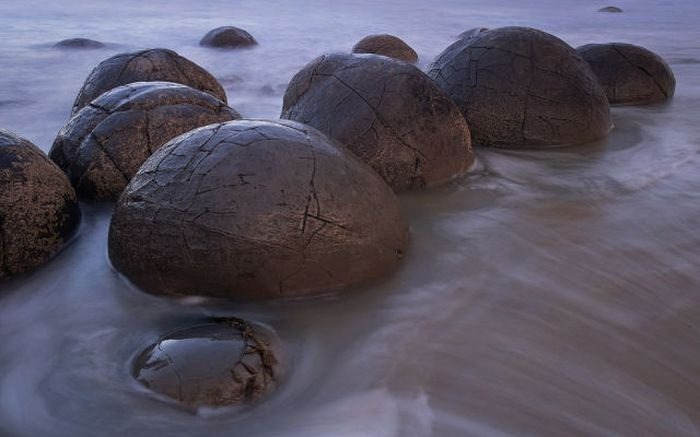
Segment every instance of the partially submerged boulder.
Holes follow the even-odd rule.
[[[418,56],[414,49],[401,39],[395,36],[387,34],[378,34],[376,35],[370,35],[365,37],[355,44],[352,49],[352,53],[361,53],[376,54],[385,56],[399,60],[414,63],[418,61]]]
[[[62,171],[52,162],[32,143],[8,131],[0,129],[0,279],[31,270],[47,262],[73,234],[79,222],[80,214],[75,193]]]
[[[661,57],[647,49],[636,45],[621,43],[609,43],[607,44],[590,44],[582,46],[576,49],[577,53],[586,60],[597,77],[611,104],[618,105],[641,105],[661,102],[673,96],[675,90],[676,80],[670,67]]]
[[[429,68],[428,75],[451,96],[461,110],[469,125],[474,143],[478,145],[516,148],[549,147],[588,142],[606,135],[612,126],[608,101],[596,78],[585,61],[567,44],[554,36],[534,29],[519,27],[506,27],[481,33],[471,38],[458,40],[439,55]]]
[[[77,113],[58,134],[49,154],[50,158],[64,170],[81,198],[93,201],[103,201],[116,200],[143,162],[155,151],[167,142],[181,134],[202,126],[241,118],[239,114],[216,97],[184,85],[167,82],[137,82],[115,88],[102,95]]]
[[[202,46],[218,48],[240,48],[253,46],[258,44],[254,37],[246,31],[237,27],[231,26],[221,26],[210,31],[200,40],[199,44]]]
[[[135,362],[133,368],[134,377],[145,386],[156,393],[166,396],[189,407],[214,407],[249,404],[257,402],[276,388],[280,374],[276,340],[270,331],[237,318],[214,318],[169,333],[142,352]]]
[[[615,6],[607,6],[599,9],[598,8],[598,12],[615,13],[620,13],[624,11],[620,8]]]
[[[84,38],[71,38],[60,41],[53,46],[53,48],[60,49],[98,49],[106,47],[104,44],[98,41],[90,39]]]
[[[396,268],[407,245],[408,231],[395,195],[375,172],[343,148],[334,144],[313,128],[289,121],[260,121],[240,120],[200,128],[178,137],[154,153],[139,170],[119,200],[112,221],[109,236],[109,254],[114,266],[136,285],[149,292],[168,295],[202,295],[243,299],[252,298],[290,297],[326,293],[383,277]]]
[[[319,57],[305,67],[291,80],[284,97],[282,117],[311,125],[346,146],[378,172],[396,192],[441,184],[465,173],[473,162],[469,130],[459,110],[447,95],[428,77],[413,65],[374,55],[331,54]]]
[[[93,100],[105,92],[119,86],[135,82],[152,81],[163,81],[180,83],[213,95],[223,101],[227,102],[224,89],[214,77],[201,67],[171,50],[163,49],[152,49],[116,55],[102,62],[92,70],[78,94],[74,103],[72,111],[72,116]]]

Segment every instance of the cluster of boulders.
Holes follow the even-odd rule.
[[[117,55],[100,63],[90,74],[75,100],[71,118],[58,135],[48,157],[26,140],[0,130],[0,279],[31,270],[48,261],[72,235],[79,221],[78,197],[85,201],[117,201],[109,232],[109,256],[115,268],[134,284],[149,293],[172,296],[197,295],[240,300],[295,297],[331,293],[384,278],[398,267],[408,246],[409,232],[396,193],[441,185],[465,175],[474,161],[472,145],[514,148],[543,148],[588,142],[604,136],[611,130],[610,104],[648,104],[672,97],[676,81],[666,62],[647,49],[620,43],[583,46],[576,50],[554,36],[531,28],[470,29],[438,56],[425,73],[413,65],[418,56],[405,42],[391,35],[374,35],[360,40],[350,53],[323,54],[292,77],[285,94],[280,120],[246,120],[229,105],[222,85],[203,68],[168,49],[155,49]],[[190,406],[238,404],[258,400],[278,384],[280,352],[272,335],[261,327],[238,319],[209,320],[165,335],[142,353],[133,366],[136,378],[156,392]],[[216,28],[201,41],[203,45],[237,47],[256,43],[250,35],[236,28]]]

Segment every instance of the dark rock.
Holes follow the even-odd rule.
[[[201,39],[199,44],[202,46],[220,48],[236,48],[249,47],[258,44],[254,37],[245,30],[231,26],[222,26],[214,29],[210,31]]]
[[[305,123],[315,127],[349,148],[377,171],[395,191],[438,185],[466,172],[473,161],[469,130],[458,109],[446,94],[436,86],[434,82],[413,65],[374,55],[333,54],[319,57],[296,74],[290,83],[284,97],[282,117]]]
[[[598,12],[617,13],[620,13],[624,11],[621,8],[613,6],[608,6],[606,7],[605,7],[598,9]]]
[[[475,37],[480,35],[485,32],[486,32],[490,29],[482,27],[476,27],[478,28],[473,28],[461,33],[458,37],[458,39],[467,39]]]
[[[165,49],[152,49],[135,52],[118,54],[100,63],[89,75],[75,100],[72,111],[72,116],[93,100],[105,92],[119,86],[135,82],[152,81],[163,81],[179,83],[211,94],[227,103],[225,91],[216,79],[204,69],[173,51]]]
[[[63,172],[34,145],[8,131],[0,129],[0,279],[31,270],[47,262],[71,236],[77,227],[80,216],[75,193]]]
[[[378,35],[369,35],[360,40],[352,49],[352,53],[364,53],[381,55],[408,62],[415,63],[418,59],[417,53],[409,45],[399,38],[395,36],[386,34],[380,34]]]
[[[170,140],[193,129],[206,125],[240,118],[239,114],[214,96],[184,85],[167,82],[137,82],[115,88],[103,94],[76,114],[59,133],[49,153],[50,158],[64,170],[81,198],[94,201],[116,200],[143,162],[156,150]]]
[[[313,128],[289,121],[260,121],[240,120],[201,128],[178,137],[154,153],[139,170],[119,200],[112,221],[109,237],[109,252],[113,265],[137,285],[149,292],[170,295],[204,295],[235,298],[269,298],[326,293],[382,277],[396,268],[407,243],[407,226],[401,215],[397,198],[377,174],[342,147],[335,145]]]
[[[72,38],[60,41],[53,46],[53,48],[62,49],[96,49],[103,48],[106,46],[104,44],[98,41],[90,39],[84,38]]]
[[[637,105],[661,102],[673,96],[676,83],[673,72],[666,62],[659,56],[645,48],[630,44],[620,43],[611,43],[607,44],[589,44],[577,48],[577,53],[586,60],[597,77],[611,104],[618,105]]]
[[[519,148],[556,146],[580,143],[594,140],[607,134],[612,126],[607,98],[586,62],[568,45],[556,37],[534,29],[518,27],[506,27],[481,33],[472,38],[459,40],[447,48],[429,68],[428,75],[453,98],[464,115],[470,128],[473,142],[478,145]]]
[[[269,331],[237,318],[219,318],[205,321],[199,324],[172,332],[145,350],[136,360],[133,371],[137,380],[153,391],[182,403],[189,407],[237,405],[255,403],[277,387],[279,375],[279,366],[272,335]]]

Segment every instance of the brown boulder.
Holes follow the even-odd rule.
[[[75,192],[61,170],[52,162],[32,143],[5,130],[0,129],[0,279],[34,269],[48,261],[71,236],[79,223],[80,213],[76,200]]]
[[[319,57],[305,67],[291,80],[284,97],[282,117],[311,125],[345,145],[378,172],[395,191],[400,191],[441,184],[465,173],[473,161],[469,130],[458,109],[448,96],[428,77],[413,65],[374,55],[331,54]]]
[[[240,120],[200,128],[178,137],[154,153],[138,171],[119,200],[112,221],[109,236],[109,254],[114,266],[138,286],[149,292],[170,295],[204,295],[235,298],[270,298],[326,293],[382,277],[395,269],[407,244],[407,226],[402,217],[397,198],[377,174],[343,148],[335,145],[313,128],[289,121],[260,121]]]
[[[468,39],[458,40],[439,55],[429,69],[428,75],[451,96],[464,115],[470,128],[473,142],[478,145],[518,148],[561,146],[591,141],[606,135],[612,127],[609,105],[606,96],[586,62],[567,44],[554,36],[534,29],[518,27],[507,27],[487,31]]]
[[[238,405],[254,403],[275,389],[278,383],[279,366],[272,335],[269,331],[237,318],[218,318],[204,321],[200,323],[165,335],[141,354],[134,363],[133,372],[136,379],[152,391],[173,399],[189,407]]]
[[[64,170],[81,198],[94,201],[116,200],[141,165],[151,154],[165,143],[181,134],[204,125],[238,119],[240,115],[220,100],[211,95],[184,85],[167,82],[137,82],[115,88],[103,94],[76,114],[59,133],[49,153],[50,158]]]
[[[417,62],[418,56],[416,52],[409,45],[399,38],[395,36],[386,34],[380,34],[376,35],[370,35],[363,38],[352,48],[352,53],[364,53],[381,55],[396,59],[413,63]]]
[[[80,109],[105,92],[119,86],[135,82],[156,81],[162,81],[180,83],[213,95],[223,101],[227,102],[224,89],[214,77],[201,67],[171,50],[163,49],[152,49],[134,52],[119,54],[105,60],[93,69],[76,97],[71,114],[75,115]]]
[[[458,37],[458,39],[467,39],[475,37],[489,30],[488,28],[480,27],[476,27],[478,28],[473,28],[461,33]]]
[[[251,34],[244,30],[233,26],[222,26],[214,29],[210,31],[200,40],[199,45],[202,46],[218,48],[237,48],[248,47],[259,44]]]
[[[663,101],[674,95],[676,82],[672,70],[662,58],[654,53],[642,47],[630,44],[620,43],[610,43],[606,44],[590,44],[582,46],[576,49],[577,53],[586,60],[597,77],[611,104],[618,105],[638,105],[656,103]]]

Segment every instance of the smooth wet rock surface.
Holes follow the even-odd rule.
[[[395,36],[387,34],[379,34],[375,35],[370,35],[365,37],[355,44],[352,49],[352,53],[360,53],[377,54],[404,61],[414,63],[418,61],[418,56],[414,49],[401,39]]]
[[[180,136],[153,154],[139,170],[119,200],[111,225],[109,237],[109,254],[114,266],[135,284],[149,292],[170,295],[204,295],[245,299],[323,294],[384,277],[398,267],[407,244],[408,230],[395,195],[379,176],[347,150],[332,143],[315,129],[290,121],[246,121],[242,120],[204,127]]]
[[[666,100],[674,95],[676,82],[673,72],[667,63],[659,56],[646,48],[626,43],[609,43],[607,44],[590,44],[582,46],[576,49],[580,56],[587,61],[597,77],[611,104],[620,105],[637,105],[656,103]]]
[[[119,54],[105,60],[92,70],[78,94],[73,106],[72,115],[75,115],[78,111],[105,92],[119,86],[135,82],[152,81],[163,81],[179,83],[209,93],[227,103],[226,95],[222,86],[213,76],[200,66],[168,49],[150,49],[139,51]]]
[[[106,47],[104,44],[98,41],[90,39],[84,38],[71,38],[60,41],[53,46],[53,48],[60,49],[98,49]]]
[[[222,26],[209,31],[198,43],[202,46],[218,48],[239,48],[250,47],[258,44],[254,37],[246,31],[240,28],[232,26]]]
[[[61,170],[32,143],[8,131],[0,129],[0,279],[34,269],[48,261],[72,235],[78,224],[80,215],[74,190]]]
[[[469,130],[459,110],[447,95],[428,77],[413,65],[374,55],[331,54],[319,57],[305,67],[291,80],[284,97],[282,117],[314,126],[350,149],[379,173],[395,191],[401,191],[439,185],[465,173],[473,161]]]
[[[177,330],[164,336],[142,353],[134,363],[133,372],[136,379],[151,390],[190,407],[216,407],[251,404],[260,400],[275,389],[279,383],[278,344],[271,331],[237,318],[220,318],[207,320],[189,327]]]
[[[605,136],[612,126],[607,98],[587,63],[565,42],[549,34],[531,28],[507,27],[481,33],[474,37],[457,41],[440,54],[429,68],[428,75],[451,96],[464,115],[471,131],[473,141],[476,145],[519,148],[548,147],[588,142]]]
[[[93,201],[116,200],[143,162],[155,151],[171,139],[198,127],[241,118],[237,112],[212,95],[184,85],[167,82],[136,82],[110,90],[79,111],[58,134],[49,155],[65,172],[81,198]]]

